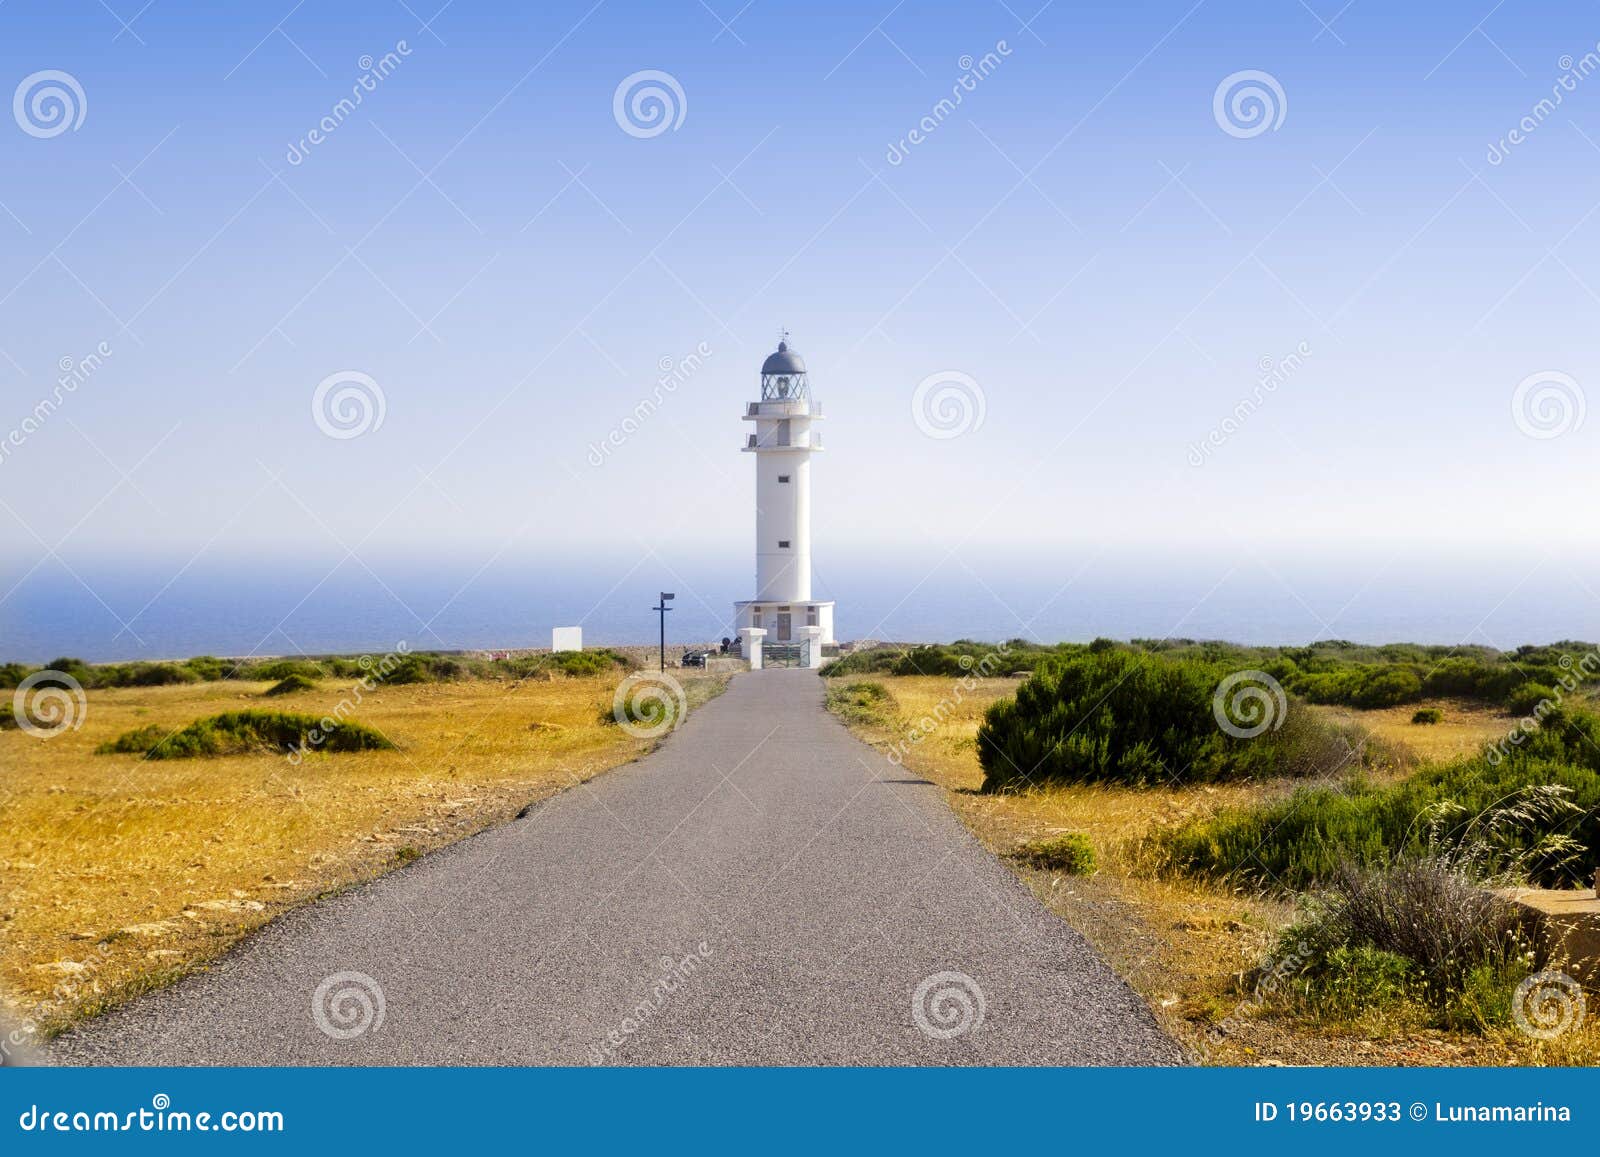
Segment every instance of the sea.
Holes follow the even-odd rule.
[[[1185,549],[1103,548],[1050,552],[1000,548],[955,552],[857,549],[817,558],[814,597],[835,599],[838,639],[913,642],[981,640],[1085,641],[1096,637],[1222,639],[1251,644],[1301,644],[1330,637],[1373,643],[1401,641],[1511,649],[1522,644],[1600,638],[1600,575],[1593,560],[1500,548],[1476,554],[1374,546],[1370,549],[1233,555]],[[552,627],[581,626],[586,645],[654,643],[658,637],[657,598],[669,592],[668,647],[710,642],[732,634],[732,603],[754,595],[750,558],[688,549],[606,558],[583,552],[485,560],[445,549],[391,558],[304,559],[290,555],[246,559],[52,558],[0,573],[0,660],[39,664],[66,655],[92,662],[189,657],[388,652],[402,643],[411,650],[495,650],[549,646]]]

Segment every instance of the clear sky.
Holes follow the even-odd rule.
[[[49,69],[70,75],[81,122],[65,129],[23,100],[0,124],[0,401],[0,547],[10,576],[248,562],[405,558],[420,566],[526,556],[560,566],[651,551],[683,568],[710,554],[748,563],[753,487],[738,416],[782,324],[806,357],[829,419],[814,488],[817,565],[970,549],[996,558],[1138,550],[1180,570],[1187,551],[1342,557],[1389,551],[1472,557],[1588,547],[1600,415],[1578,424],[1578,400],[1599,381],[1600,90],[1597,7],[1588,3],[1155,3],[787,4],[775,0],[514,5],[426,0],[214,6],[163,0],[11,0],[0,7],[0,88]],[[331,438],[312,416],[318,383],[347,372],[384,406],[358,437]],[[618,84],[644,69],[671,77],[671,127],[618,117]],[[1271,128],[1216,102],[1227,76],[1268,73]],[[14,436],[68,363],[100,362],[45,420]],[[601,454],[662,373],[700,349],[699,366]],[[918,384],[936,374],[976,411],[917,416]],[[1263,365],[1289,367],[1262,390]]]

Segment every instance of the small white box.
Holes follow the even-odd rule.
[[[579,625],[570,627],[557,627],[552,630],[552,652],[583,651],[582,636],[582,629]]]

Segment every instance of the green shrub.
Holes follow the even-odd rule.
[[[559,672],[570,677],[590,677],[608,674],[620,669],[630,669],[635,665],[626,656],[609,649],[602,648],[598,650],[554,652],[538,656],[540,669]]]
[[[1559,702],[1557,694],[1553,688],[1533,682],[1520,684],[1509,696],[1505,704],[1511,713],[1518,716],[1530,716],[1535,715],[1541,704],[1547,702],[1553,704]]]
[[[115,739],[99,745],[96,749],[97,754],[128,753],[143,754],[149,752],[170,733],[168,729],[154,724],[149,724],[123,734]]]
[[[1418,709],[1411,718],[1411,723],[1419,725],[1430,725],[1439,724],[1443,718],[1443,713],[1441,709],[1434,707]]]
[[[685,706],[676,695],[651,682],[638,679],[636,691],[629,692],[630,680],[624,680],[621,691],[598,709],[597,718],[600,723],[608,725],[626,723],[637,727],[653,735],[664,734],[681,722],[680,713]],[[617,712],[620,708],[623,717],[618,719]]]
[[[1422,692],[1422,681],[1417,674],[1409,669],[1396,667],[1381,670],[1364,679],[1354,697],[1354,704],[1359,707],[1371,709],[1393,706],[1415,700]]]
[[[1371,1011],[1405,1004],[1417,998],[1419,968],[1407,957],[1367,945],[1354,946],[1337,944],[1323,957],[1310,963],[1303,975],[1307,1003],[1316,1015],[1339,1021],[1353,1020]]]
[[[1345,864],[1375,866],[1405,855],[1422,855],[1431,842],[1450,847],[1480,836],[1490,826],[1498,862],[1483,867],[1486,874],[1513,864],[1535,882],[1557,887],[1584,881],[1600,859],[1600,721],[1584,712],[1556,708],[1538,729],[1502,756],[1493,750],[1422,770],[1400,783],[1379,787],[1357,779],[1344,786],[1308,788],[1267,804],[1229,810],[1156,837],[1173,866],[1190,873],[1300,890],[1327,880]]]
[[[1530,971],[1533,959],[1529,939],[1514,906],[1486,886],[1499,881],[1478,872],[1482,857],[1470,845],[1452,849],[1437,845],[1378,867],[1340,864],[1324,888],[1306,900],[1304,918],[1281,935],[1276,958],[1289,964],[1278,968],[1296,981],[1292,991],[1316,1015],[1352,1021],[1367,1013],[1404,1004],[1418,1005],[1430,1023],[1449,1028],[1482,1028],[1510,1020],[1510,996],[1517,982]]]
[[[883,684],[870,681],[860,681],[828,688],[826,707],[847,722],[857,724],[889,724],[897,713],[898,705],[892,694]]]
[[[152,724],[125,734],[97,748],[98,753],[135,753],[152,760],[176,758],[211,757],[259,752],[302,753],[309,751],[340,752],[393,749],[394,744],[375,730],[347,719],[328,730],[323,728],[323,720],[313,715],[248,710],[229,712],[201,719],[170,735]]]
[[[1058,836],[1029,841],[1019,846],[1012,854],[1014,858],[1031,867],[1074,875],[1089,875],[1095,870],[1096,858],[1092,843],[1084,833],[1070,832]]]
[[[943,676],[957,678],[972,675],[987,677],[1034,671],[1049,662],[1084,652],[1084,645],[1066,643],[1047,646],[1020,639],[1014,639],[1000,644],[963,640],[945,644],[905,647],[879,646],[853,652],[825,664],[819,672],[826,678],[871,674],[891,674],[897,676]]]
[[[326,677],[328,673],[318,664],[310,661],[282,659],[269,661],[249,668],[248,678],[265,681],[269,680],[276,681],[295,675],[314,680]]]
[[[1325,773],[1366,759],[1367,747],[1360,737],[1326,726],[1303,711],[1280,712],[1276,703],[1264,706],[1269,729],[1251,738],[1236,736],[1219,726],[1213,702],[1229,668],[1207,660],[1159,656],[1118,650],[1086,653],[1042,667],[1009,699],[991,705],[976,737],[987,792],[1015,790],[1045,782],[1117,782],[1130,784],[1200,782],[1260,775],[1299,775]]]
[[[264,692],[264,696],[273,697],[313,690],[317,688],[316,682],[300,674],[291,674],[278,682]]]

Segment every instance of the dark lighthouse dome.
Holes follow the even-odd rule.
[[[780,341],[776,352],[768,356],[761,369],[761,375],[791,375],[804,374],[806,370],[804,359],[798,352],[790,349],[785,341]]]

